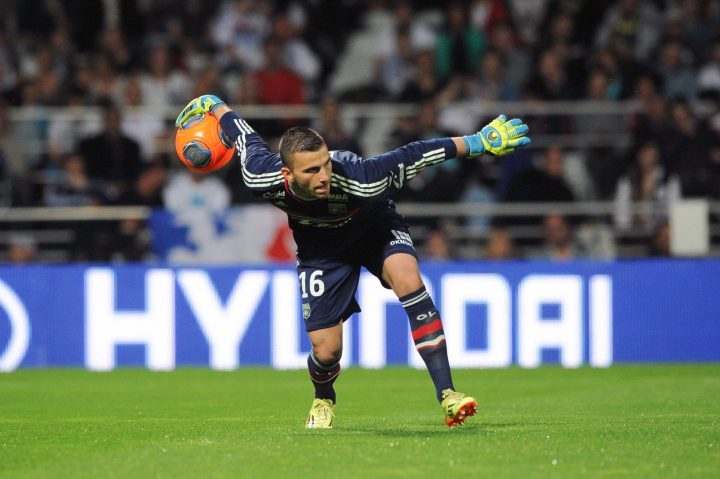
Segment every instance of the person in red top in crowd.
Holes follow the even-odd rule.
[[[264,67],[246,77],[242,87],[242,102],[248,104],[289,105],[300,105],[305,103],[306,95],[304,81],[283,63],[282,54],[282,42],[278,37],[270,36],[264,42],[264,49],[265,63]],[[298,119],[285,119],[283,120],[262,122],[262,129],[268,132],[268,136],[280,136],[288,127],[298,125]]]

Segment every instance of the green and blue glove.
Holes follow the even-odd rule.
[[[520,119],[515,118],[508,121],[505,115],[500,115],[495,119],[475,134],[462,137],[465,143],[467,150],[467,156],[471,158],[479,156],[483,154],[489,154],[497,157],[506,155],[514,152],[516,148],[523,147],[528,145],[532,142],[526,135],[530,129]]]
[[[175,127],[183,127],[187,120],[196,116],[205,114],[212,111],[219,106],[226,103],[215,95],[207,94],[198,97],[189,102],[185,108],[181,112],[178,116],[175,123]]]

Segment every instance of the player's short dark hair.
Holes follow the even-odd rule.
[[[310,128],[304,127],[291,127],[280,137],[279,147],[281,158],[284,166],[289,167],[289,154],[308,151],[312,152],[320,150],[325,144],[324,140],[318,132]]]

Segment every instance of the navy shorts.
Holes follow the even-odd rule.
[[[353,234],[341,251],[336,250],[330,255],[304,255],[302,245],[299,245],[297,270],[299,278],[303,317],[307,331],[329,328],[347,319],[354,313],[361,311],[355,297],[362,265],[379,279],[385,288],[390,288],[382,279],[382,269],[385,258],[397,253],[406,253],[417,257],[407,225],[402,216],[394,210],[387,210],[374,218],[362,235]]]

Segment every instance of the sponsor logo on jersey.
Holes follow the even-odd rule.
[[[414,247],[410,234],[402,231],[396,230],[391,230],[391,232],[396,239],[390,242],[390,246],[400,244],[409,246]]]
[[[347,213],[347,204],[328,203],[328,210],[330,214],[334,215],[343,214]]]
[[[286,192],[283,190],[281,191],[271,191],[263,193],[262,197],[265,199],[272,198],[283,198],[286,196]]]
[[[332,193],[329,195],[329,199],[337,201],[349,201],[349,198],[347,194],[343,193],[338,194],[336,193]]]

